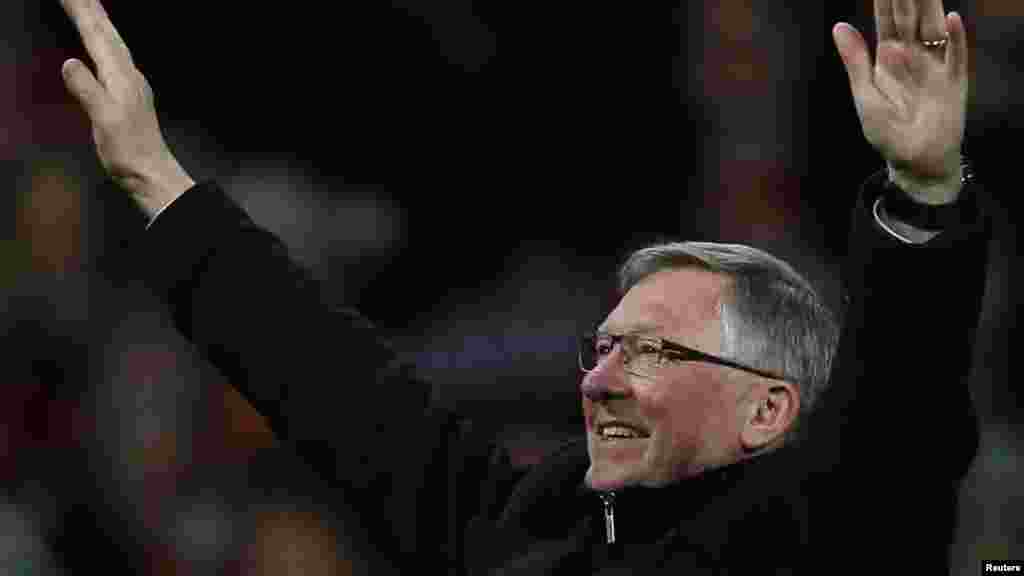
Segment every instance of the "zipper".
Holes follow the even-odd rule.
[[[615,527],[614,510],[615,492],[600,492],[600,498],[603,504],[603,508],[605,524],[606,540],[606,544],[613,544],[616,540]]]

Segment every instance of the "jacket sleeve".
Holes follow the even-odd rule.
[[[494,447],[453,414],[430,405],[430,386],[414,377],[369,322],[357,313],[335,305],[308,272],[295,262],[277,237],[258,226],[214,183],[207,182],[190,189],[154,220],[144,236],[145,278],[151,289],[168,304],[175,325],[268,420],[273,431],[334,486],[361,520],[370,546],[383,556],[434,555],[433,560],[447,563],[456,554],[460,522],[473,513],[468,508],[476,476]]]
[[[884,462],[894,469],[923,466],[948,478],[964,473],[977,445],[977,427],[968,386],[972,350],[986,278],[987,251],[990,229],[985,192],[978,183],[965,190],[965,220],[923,244],[906,244],[882,229],[873,215],[872,207],[881,193],[885,174],[879,171],[864,183],[854,212],[843,282],[848,299],[838,353],[833,369],[831,387],[832,401],[841,407],[841,456],[852,461],[869,456],[876,466]],[[912,455],[900,449],[912,449]]]
[[[816,499],[817,532],[836,541],[836,554],[847,554],[855,543],[871,542],[869,559],[887,549],[942,566],[943,544],[952,541],[953,512],[958,482],[971,462],[978,444],[978,428],[968,386],[972,351],[985,286],[990,228],[989,202],[980,183],[965,189],[966,212],[962,221],[923,244],[906,244],[883,230],[872,215],[872,205],[882,192],[884,171],[869,178],[860,191],[852,222],[847,258],[842,272],[846,298],[842,333],[829,388],[811,421],[810,438],[828,441],[816,466],[829,479]]]

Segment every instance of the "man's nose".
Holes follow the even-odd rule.
[[[627,396],[629,391],[627,377],[624,367],[621,348],[602,360],[592,371],[585,373],[580,386],[583,396],[592,401],[599,402],[621,397]]]

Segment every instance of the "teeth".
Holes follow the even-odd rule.
[[[600,432],[602,436],[606,437],[625,438],[640,438],[641,436],[634,430],[628,427],[613,425],[609,425],[601,428]]]

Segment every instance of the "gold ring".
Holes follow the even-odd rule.
[[[948,42],[948,37],[937,40],[921,40],[922,45],[928,48],[944,48]]]

